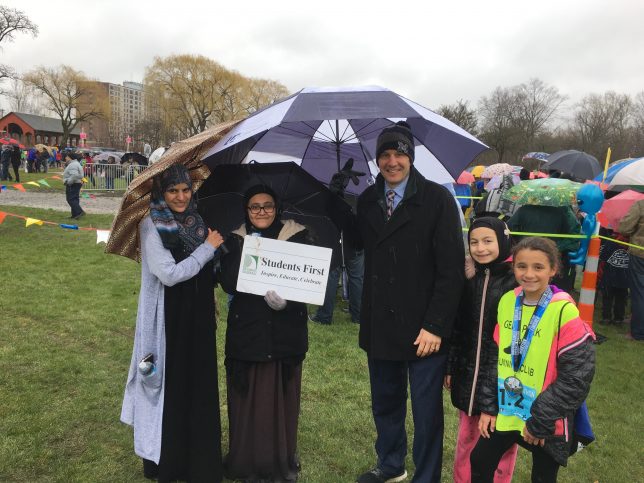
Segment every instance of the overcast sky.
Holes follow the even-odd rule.
[[[235,1],[95,0],[0,0],[0,4],[21,9],[41,28],[37,38],[19,34],[15,42],[3,44],[0,60],[22,73],[39,65],[67,64],[96,79],[120,84],[126,80],[142,81],[145,70],[155,56],[188,53],[205,55],[244,75],[279,80],[292,92],[306,86],[381,85],[433,109],[463,98],[475,106],[481,96],[489,94],[496,86],[513,86],[536,76],[571,98],[569,105],[587,94],[611,90],[632,95],[644,89],[644,0],[549,0],[529,1],[505,0],[399,1],[328,0],[317,2],[302,0],[239,0]]]

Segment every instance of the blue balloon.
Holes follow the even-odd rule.
[[[586,215],[582,223],[582,234],[587,236],[582,239],[578,250],[570,254],[570,263],[578,265],[584,265],[590,238],[594,234],[596,227],[596,214],[599,212],[604,201],[604,196],[602,190],[596,184],[586,184],[581,187],[577,193],[577,203],[580,211],[586,213]]]

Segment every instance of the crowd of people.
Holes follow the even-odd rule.
[[[630,317],[630,331],[626,337],[637,340],[644,340],[644,328],[634,308],[644,303],[644,296],[638,288],[637,274],[642,272],[637,263],[643,252],[636,249],[629,250],[622,242],[637,238],[637,221],[631,221],[631,225],[622,224],[614,229],[601,227],[599,234],[618,241],[602,239],[600,250],[600,261],[597,282],[598,292],[601,296],[602,317],[598,322],[603,325],[621,325],[627,323]],[[512,232],[526,232],[561,235],[582,235],[581,223],[586,215],[581,209],[571,204],[563,206],[546,206],[538,204],[526,204],[519,206],[504,195],[515,183],[529,179],[530,173],[525,168],[520,171],[518,178],[513,174],[504,175],[498,187],[487,190],[486,185],[490,179],[479,179],[472,185],[467,187],[474,196],[460,199],[464,213],[471,215],[472,220],[482,216],[493,216],[505,221]],[[553,281],[558,287],[570,293],[574,291],[577,268],[570,258],[578,251],[580,244],[577,238],[552,237],[560,253],[561,265]],[[579,181],[569,174],[555,171],[549,174],[554,177]],[[620,193],[608,190],[603,193],[607,200]],[[628,313],[629,298],[632,315]],[[629,262],[635,256],[634,264]],[[522,237],[516,236],[517,242]]]
[[[538,236],[512,240],[510,228],[536,232],[534,224],[549,218],[543,233],[579,233],[579,224],[572,210],[561,209],[554,213],[533,213],[528,205],[515,210],[505,221],[487,205],[470,222],[465,249],[458,205],[447,189],[422,177],[414,167],[414,143],[409,126],[401,121],[378,135],[376,157],[380,174],[358,199],[356,211],[341,228],[359,259],[356,277],[362,286],[351,295],[351,320],[359,324],[359,346],[366,352],[377,458],[373,467],[357,476],[357,483],[397,482],[406,479],[407,432],[406,427],[407,399],[411,401],[414,431],[412,453],[415,469],[412,482],[441,482],[444,432],[442,390],[449,390],[459,416],[453,475],[454,482],[511,481],[519,445],[532,453],[532,481],[554,482],[571,452],[574,416],[589,393],[594,371],[594,332],[579,316],[566,268],[567,254],[575,249]],[[154,179],[149,215],[140,224],[142,280],[133,352],[120,420],[134,427],[135,453],[142,458],[144,476],[160,480],[274,482],[296,481],[300,470],[297,437],[303,371],[308,342],[306,305],[283,298],[277,286],[260,296],[236,289],[245,235],[314,245],[317,239],[304,225],[282,218],[281,198],[268,186],[254,185],[243,195],[244,222],[226,239],[206,226],[198,212],[188,169],[174,164]],[[213,288],[218,282],[229,296],[225,349],[228,429],[228,453],[222,454],[215,334],[216,330]],[[625,217],[619,230],[635,244],[642,245],[644,205],[641,201],[638,212]],[[317,322],[330,323],[338,274],[330,279],[324,306],[309,318]],[[633,300],[632,337],[640,338],[642,306]],[[615,301],[615,318],[623,317],[623,291],[608,291]],[[637,250],[633,279],[642,289],[641,249]],[[333,180],[347,175],[340,170]]]

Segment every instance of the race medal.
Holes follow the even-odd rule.
[[[523,385],[519,379],[515,376],[508,376],[504,381],[504,387],[507,392],[515,396],[521,395],[523,391]]]

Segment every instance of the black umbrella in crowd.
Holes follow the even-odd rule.
[[[148,159],[143,155],[139,153],[135,152],[126,152],[121,158],[121,163],[127,163],[125,162],[135,163],[139,165],[148,165]]]
[[[576,150],[564,150],[552,154],[547,158],[547,162],[540,168],[543,170],[556,170],[570,174],[576,178],[582,180],[592,179],[601,172],[602,169],[597,159],[593,156],[584,152]]]

